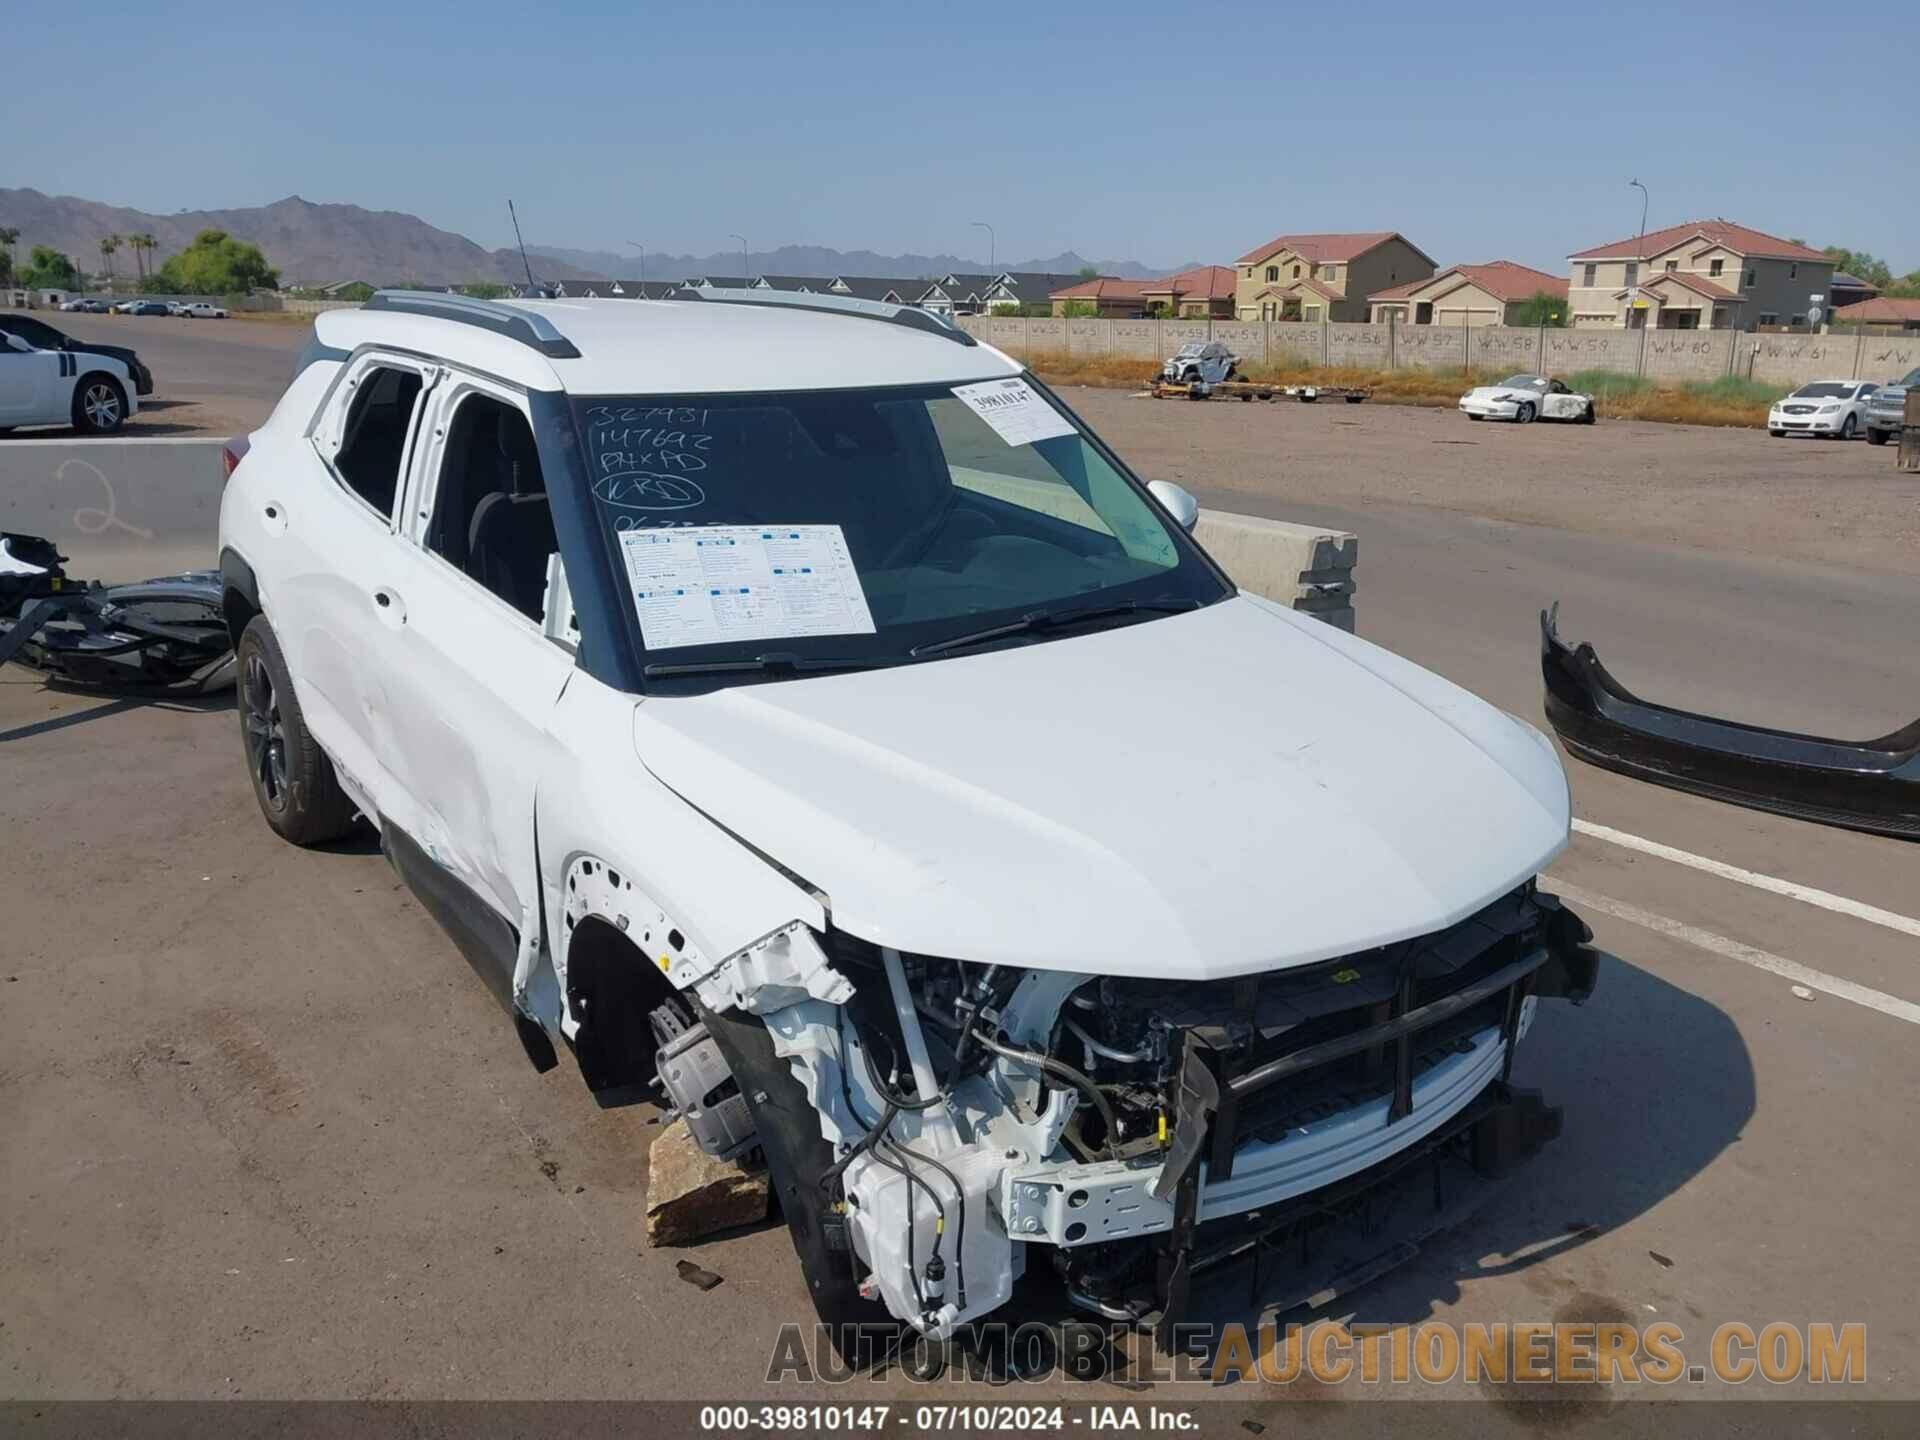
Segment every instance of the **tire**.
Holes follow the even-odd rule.
[[[1579,423],[1590,425],[1595,424],[1597,419],[1595,408],[1592,404],[1589,404],[1582,416]]]
[[[1855,438],[1857,426],[1856,416],[1850,413],[1846,417],[1842,428],[1837,438],[1843,441],[1850,441]]]
[[[1470,421],[1476,422],[1480,422],[1484,417],[1480,415],[1468,412],[1467,417]]]
[[[1879,446],[1887,443],[1890,432],[1868,427],[1866,431],[1866,437],[1869,444]]]
[[[1777,429],[1770,429],[1769,434],[1774,438],[1785,438],[1787,433],[1783,430]]]
[[[818,1182],[835,1161],[832,1148],[820,1132],[817,1114],[786,1061],[776,1055],[764,1021],[736,1009],[717,1014],[698,1004],[698,1015],[714,1038],[748,1102],[767,1161],[772,1189],[778,1198],[817,1314],[844,1359],[866,1361],[880,1358],[896,1344],[904,1327],[881,1302],[860,1297],[844,1218],[832,1214],[831,1202]]]
[[[299,846],[313,846],[342,836],[354,826],[355,807],[339,785],[330,761],[307,730],[277,638],[264,616],[256,616],[247,626],[236,649],[237,695],[243,750],[257,801],[269,826],[284,839]]]
[[[1536,416],[1536,406],[1531,402],[1522,402],[1517,409],[1515,417],[1515,423],[1523,425],[1532,423]]]
[[[102,372],[93,372],[83,377],[75,387],[72,405],[72,422],[75,429],[86,434],[102,435],[116,433],[124,423],[127,412],[127,401],[124,389],[115,378]]]

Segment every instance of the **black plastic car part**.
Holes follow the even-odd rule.
[[[1546,716],[1570,753],[1597,766],[1675,789],[1775,813],[1890,836],[1920,839],[1920,720],[1875,740],[1852,742],[1759,727],[1687,712],[1639,699],[1609,674],[1590,643],[1569,647],[1557,634],[1558,603],[1540,615]]]

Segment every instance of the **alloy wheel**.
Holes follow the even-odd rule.
[[[260,654],[248,656],[244,689],[244,720],[249,766],[269,808],[278,813],[286,808],[288,796],[285,732],[276,689],[270,671]]]
[[[120,403],[110,386],[103,383],[97,383],[88,387],[83,396],[83,411],[92,427],[101,430],[112,429],[118,424],[120,415]]]

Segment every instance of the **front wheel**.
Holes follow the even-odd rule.
[[[1890,432],[1874,428],[1868,427],[1866,437],[1869,444],[1878,446],[1886,444],[1889,438]]]
[[[1769,429],[1770,436],[1774,438],[1785,438],[1786,431],[1779,429]]]
[[[1590,425],[1596,423],[1596,414],[1595,407],[1589,403],[1582,416],[1580,423]]]
[[[1536,410],[1533,402],[1522,402],[1517,410],[1515,417],[1516,423],[1524,425],[1532,423],[1535,418]]]
[[[1850,413],[1845,419],[1838,438],[1844,441],[1850,441],[1855,437],[1856,429],[1856,417]]]
[[[119,431],[126,417],[127,403],[124,391],[117,381],[108,375],[95,373],[86,376],[75,390],[72,408],[72,421],[74,428],[88,434],[109,434]]]
[[[270,827],[285,840],[300,846],[314,845],[343,836],[353,825],[355,808],[339,784],[330,761],[307,730],[277,638],[263,615],[254,617],[242,635],[236,654],[239,677],[238,707],[246,762],[258,803]]]

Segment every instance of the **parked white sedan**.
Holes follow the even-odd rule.
[[[82,434],[107,434],[117,431],[138,408],[137,389],[126,364],[112,356],[88,352],[40,350],[18,334],[0,333],[0,433],[21,426],[70,425]]]
[[[1524,424],[1539,419],[1593,423],[1596,417],[1592,395],[1573,392],[1561,381],[1537,374],[1523,373],[1511,376],[1495,385],[1477,387],[1461,397],[1457,407],[1472,420],[1494,419],[1509,420]]]
[[[1768,429],[1771,436],[1779,439],[1796,432],[1849,440],[1865,425],[1868,402],[1878,388],[1877,384],[1847,380],[1820,380],[1802,385],[1788,396],[1774,403],[1769,412]]]

